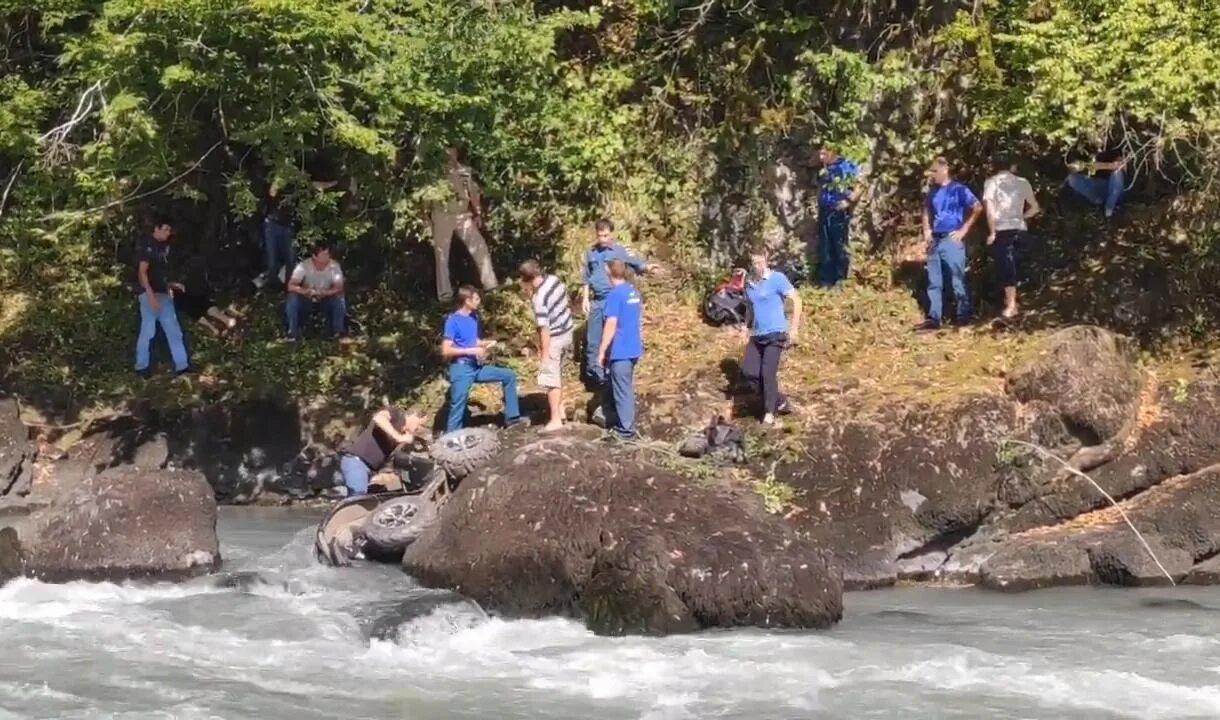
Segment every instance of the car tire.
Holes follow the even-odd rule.
[[[463,428],[440,436],[431,444],[431,455],[441,469],[454,481],[463,479],[494,456],[499,447],[498,435],[494,429],[486,428]]]

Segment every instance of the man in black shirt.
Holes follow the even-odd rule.
[[[1065,181],[1070,188],[1093,204],[1103,206],[1106,219],[1112,217],[1127,186],[1127,160],[1121,145],[1110,145],[1097,154],[1092,163],[1072,163],[1068,165],[1072,171]]]
[[[189,372],[189,362],[182,331],[178,322],[171,290],[182,286],[168,280],[170,243],[173,232],[172,224],[166,219],[158,217],[153,224],[152,236],[136,243],[136,286],[141,321],[136,350],[135,370],[141,377],[148,378],[150,374],[150,347],[156,333],[156,326],[160,324],[169,345],[175,369],[175,374],[180,376]]]
[[[423,426],[423,420],[418,413],[404,411],[397,407],[391,406],[376,412],[368,425],[359,435],[340,446],[340,468],[349,497],[367,493],[371,476],[382,467],[400,445],[411,442]]]

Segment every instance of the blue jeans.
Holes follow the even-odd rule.
[[[264,219],[263,234],[266,270],[269,277],[275,277],[279,272],[281,268],[286,268],[286,273],[291,273],[296,260],[295,243],[295,235],[292,228],[279,223],[269,218]]]
[[[831,208],[822,208],[820,211],[817,280],[820,286],[829,287],[846,280],[849,274],[850,256],[848,250],[850,217],[848,213]]]
[[[346,303],[343,295],[319,299],[314,301],[295,293],[288,293],[285,308],[288,334],[293,337],[299,337],[301,333],[301,327],[309,318],[315,310],[320,310],[326,315],[331,331],[337,335],[343,334],[345,330],[346,312]]]
[[[340,460],[340,470],[343,477],[344,483],[348,490],[348,497],[353,496],[367,494],[372,471],[366,463],[358,457],[348,454],[342,454]]]
[[[474,384],[496,383],[501,385],[503,390],[504,416],[506,422],[517,419],[520,415],[517,387],[517,378],[515,372],[507,368],[491,365],[475,366],[462,362],[455,362],[450,365],[448,375],[451,384],[446,431],[450,432],[462,428],[470,392]]]
[[[971,308],[969,296],[966,286],[966,275],[967,257],[964,243],[950,239],[946,234],[935,234],[933,238],[933,244],[928,253],[926,267],[929,283],[927,292],[929,301],[928,319],[937,323],[941,323],[943,312],[943,301],[944,269],[948,270],[956,303],[956,317],[963,322],[971,317]]]
[[[603,333],[604,323],[604,309],[605,303],[604,299],[591,299],[589,312],[586,325],[586,356],[585,363],[586,375],[589,380],[597,384],[604,384],[606,380],[606,371],[598,365],[598,355]]]
[[[155,312],[151,309],[147,292],[142,292],[138,297],[140,316],[140,327],[136,349],[135,370],[140,373],[148,369],[151,361],[150,355],[151,343],[155,337],[157,324],[160,324],[169,345],[175,369],[179,371],[187,369],[189,364],[183,333],[179,324],[172,297],[166,293],[157,293],[156,297],[159,303],[159,311]]]
[[[1108,178],[1100,178],[1079,173],[1073,173],[1068,176],[1067,183],[1074,191],[1095,205],[1103,205],[1107,216],[1111,216],[1117,207],[1126,186],[1124,171],[1112,171]]]
[[[614,360],[609,362],[609,381],[607,385],[605,403],[613,412],[607,412],[606,417],[615,419],[613,430],[622,437],[635,437],[635,413],[634,372],[638,359],[629,360]]]

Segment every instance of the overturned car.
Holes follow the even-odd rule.
[[[437,520],[441,508],[461,481],[494,455],[499,445],[497,432],[490,428],[466,428],[441,435],[426,450],[396,455],[390,469],[383,471],[371,480],[370,494],[350,497],[337,503],[320,521],[315,538],[315,553],[320,562],[333,566],[347,566],[356,558],[391,563],[400,562],[406,548]]]

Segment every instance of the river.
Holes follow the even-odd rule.
[[[1220,718],[1220,589],[1103,590],[1077,589],[1008,596],[964,590],[902,589],[848,595],[844,621],[830,632],[715,632],[671,638],[599,638],[566,620],[508,621],[486,617],[478,608],[445,593],[421,590],[393,567],[330,569],[316,565],[310,549],[314,515],[302,511],[223,508],[220,527],[225,573],[180,585],[48,584],[18,579],[0,588],[0,718],[246,718],[304,720],[315,718],[401,718],[413,720],[540,718],[596,720],[954,718],[989,719]]]

